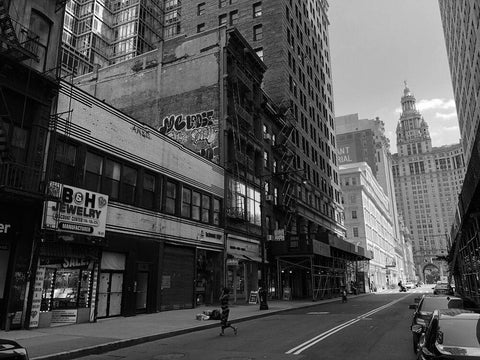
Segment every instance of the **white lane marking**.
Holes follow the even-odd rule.
[[[286,352],[286,354],[292,354],[297,355],[312,346],[343,329],[382,310],[387,308],[404,299],[408,297],[408,295],[403,297],[386,304],[357,317],[337,326],[322,333],[291,349]]]
[[[331,312],[310,312],[306,314],[310,315],[321,315],[328,314]]]

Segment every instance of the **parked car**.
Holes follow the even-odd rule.
[[[28,360],[29,358],[26,349],[14,341],[5,339],[0,339],[0,360]]]
[[[413,282],[407,281],[409,282],[407,282],[403,285],[405,286],[407,290],[415,288],[414,287],[414,286]]]
[[[461,297],[426,294],[419,298],[414,299],[419,302],[416,304],[412,304],[408,307],[415,310],[410,328],[412,332],[412,343],[414,352],[417,352],[418,348],[418,343],[420,338],[428,324],[435,309],[449,309],[453,308],[462,309],[464,308],[464,303]]]
[[[435,295],[454,295],[454,291],[450,284],[444,282],[440,282],[435,285],[433,293]]]
[[[417,356],[417,360],[424,360],[447,359],[451,360],[460,359],[464,360],[469,359],[480,360],[480,340],[478,330],[480,327],[480,314],[472,312],[468,310],[454,309],[446,309],[442,310],[435,310],[433,314],[430,322],[419,342],[419,350]]]

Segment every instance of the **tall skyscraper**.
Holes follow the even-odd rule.
[[[480,5],[478,1],[465,1],[439,0],[439,4],[443,27],[460,130],[467,167],[465,179],[459,199],[455,226],[452,229],[452,247],[449,255],[451,275],[455,277],[456,290],[480,305],[480,284],[478,280],[480,273],[478,266],[471,265],[477,262],[480,239],[478,232],[479,197],[478,193],[480,165],[480,147],[478,143],[479,136],[480,110]]]
[[[328,216],[301,211],[304,215],[299,218],[299,228],[307,228],[310,221],[341,236],[345,232],[340,220],[342,211],[336,151],[333,99],[328,29],[329,23],[327,13],[329,3],[325,0],[308,1],[298,0],[266,0],[255,2],[243,0],[205,0],[200,3],[188,1],[181,3],[181,16],[180,25],[181,33],[188,36],[221,25],[235,26],[247,40],[267,66],[264,81],[264,89],[274,102],[284,109],[290,109],[296,122],[294,131],[291,136],[296,148],[294,163],[296,169],[303,169],[306,180],[312,185],[312,196],[324,198],[328,203]]]
[[[113,0],[109,1],[99,0],[68,0],[66,6],[62,44],[62,68],[64,72],[76,76],[91,72],[95,66],[104,67],[128,59],[157,48],[162,40],[163,22],[163,0]]]
[[[453,222],[458,194],[461,188],[465,174],[465,168],[462,148],[460,144],[433,147],[427,123],[416,108],[416,99],[406,85],[401,99],[402,111],[397,128],[397,145],[398,153],[393,155],[393,172],[397,207],[413,237],[413,252],[417,273],[428,281],[440,280],[440,276],[446,276],[446,265],[444,261],[437,260],[437,256],[447,255],[450,228]]]
[[[393,279],[409,280],[415,278],[410,275],[414,273],[414,269],[406,269],[413,262],[404,260],[409,253],[406,247],[405,239],[400,229],[399,216],[396,204],[394,185],[392,170],[392,155],[390,152],[390,143],[385,134],[385,127],[383,122],[378,117],[374,119],[359,119],[358,114],[350,114],[335,118],[338,154],[338,162],[340,166],[360,162],[366,162],[369,166],[373,174],[383,190],[389,201],[387,208],[392,224],[395,255],[394,267],[390,264],[388,268],[388,275],[389,281]],[[349,231],[347,222],[347,233]],[[346,220],[348,215],[346,212]]]
[[[480,120],[480,109],[478,97],[480,89],[480,41],[480,4],[476,1],[461,1],[439,0],[440,10],[444,33],[457,111],[462,144],[465,156],[466,164],[468,164],[473,149]]]

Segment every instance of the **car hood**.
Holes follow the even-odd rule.
[[[449,357],[447,358],[458,359],[480,359],[480,348],[474,347],[465,347],[445,346],[437,344],[437,348],[441,354]]]

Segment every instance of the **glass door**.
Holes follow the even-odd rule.
[[[136,311],[139,312],[145,312],[147,307],[147,302],[148,280],[148,273],[149,272],[141,271],[137,272],[136,283]]]

